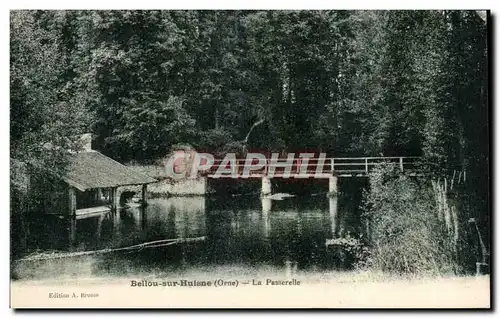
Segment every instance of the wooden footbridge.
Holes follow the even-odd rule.
[[[329,193],[337,193],[337,183],[339,177],[366,177],[376,168],[382,166],[394,166],[399,170],[413,176],[421,174],[418,168],[418,164],[420,157],[339,157],[337,158],[332,157],[328,158],[286,158],[278,160],[266,159],[264,163],[261,159],[250,160],[248,159],[235,159],[231,161],[223,160],[215,160],[214,165],[203,174],[207,177],[215,179],[224,178],[262,178],[262,194],[266,195],[271,193],[271,183],[270,179],[276,178],[287,179],[291,178],[302,179],[312,178],[319,179],[329,179]],[[225,172],[222,174],[216,172],[220,166],[225,167]]]
[[[391,165],[396,167],[402,172],[406,172],[417,175],[418,171],[417,163],[421,157],[340,157],[338,158],[310,158],[307,162],[302,158],[295,158],[292,160],[281,159],[277,162],[270,159],[266,159],[265,165],[257,169],[248,169],[245,176],[245,168],[248,164],[257,165],[257,160],[250,162],[245,159],[237,159],[232,162],[227,162],[227,166],[232,172],[218,175],[216,171],[219,166],[226,164],[221,160],[215,160],[214,165],[204,174],[209,178],[260,178],[264,177],[279,178],[328,178],[332,176],[343,177],[365,177],[377,167]]]

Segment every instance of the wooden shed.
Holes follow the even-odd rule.
[[[138,186],[142,185],[142,205],[146,204],[147,184],[158,182],[152,177],[140,173],[108,157],[97,151],[91,150],[82,152],[70,154],[70,162],[65,175],[58,182],[52,183],[50,187],[45,187],[43,196],[44,200],[42,209],[49,214],[53,214],[75,216],[82,216],[111,211],[115,211],[120,208],[119,203],[119,188],[125,186]]]
[[[70,163],[68,170],[63,180],[68,186],[68,207],[70,215],[78,215],[98,212],[102,212],[106,210],[116,210],[119,206],[118,188],[122,186],[138,185],[142,185],[142,204],[146,205],[146,200],[147,184],[158,182],[154,178],[141,174],[118,162],[96,151],[90,151],[73,154]]]

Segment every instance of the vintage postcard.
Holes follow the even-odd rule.
[[[11,10],[10,15],[10,303],[12,308],[267,308],[490,308],[491,199],[490,186],[489,11],[479,10],[208,10]]]

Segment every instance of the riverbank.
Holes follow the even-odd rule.
[[[311,308],[479,308],[490,308],[490,276],[468,277],[430,277],[407,279],[367,272],[347,272],[297,273],[289,277],[270,272],[260,272],[258,276],[242,275],[241,270],[231,272],[231,267],[228,272],[221,271],[205,273],[198,272],[186,273],[177,277],[150,275],[143,277],[115,278],[90,278],[68,279],[57,281],[18,281],[11,284],[12,306],[17,307],[85,306],[94,307],[103,306],[125,308],[139,307],[206,308],[220,307]],[[212,282],[211,286],[197,287],[182,286],[161,286],[161,283],[183,280]],[[283,285],[267,284],[267,280],[289,280],[293,283]],[[72,298],[73,292],[77,295],[86,294],[98,294],[96,297]],[[70,297],[61,297],[49,298],[49,293],[60,295],[70,295]],[[160,286],[147,287],[148,282],[159,282]],[[228,283],[224,286],[217,286],[216,280]],[[146,283],[138,287],[137,281]],[[255,284],[260,281],[262,285]]]

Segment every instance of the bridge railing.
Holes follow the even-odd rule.
[[[270,168],[274,168],[275,172],[278,174],[288,168],[292,175],[300,173],[314,174],[319,172],[329,174],[338,174],[342,175],[355,174],[367,174],[375,168],[382,165],[394,165],[401,171],[412,170],[420,157],[334,157],[332,158],[309,158],[307,161],[307,168],[304,167],[306,160],[299,158],[294,158],[293,161],[287,162],[286,158],[282,158],[276,163],[271,162],[271,159],[266,159],[266,163],[264,167],[256,170],[253,169],[249,171],[250,175],[258,175],[267,174]],[[246,159],[237,159],[229,165],[237,175],[242,174],[246,163]],[[223,163],[224,160],[216,159],[212,168],[207,173],[211,174],[215,172],[218,167]],[[256,160],[251,164],[258,164]]]
[[[331,172],[334,174],[344,174],[348,173],[357,174],[367,174],[375,168],[384,165],[392,165],[397,167],[401,171],[412,170],[418,161],[419,157],[347,157],[343,158],[331,158]]]

